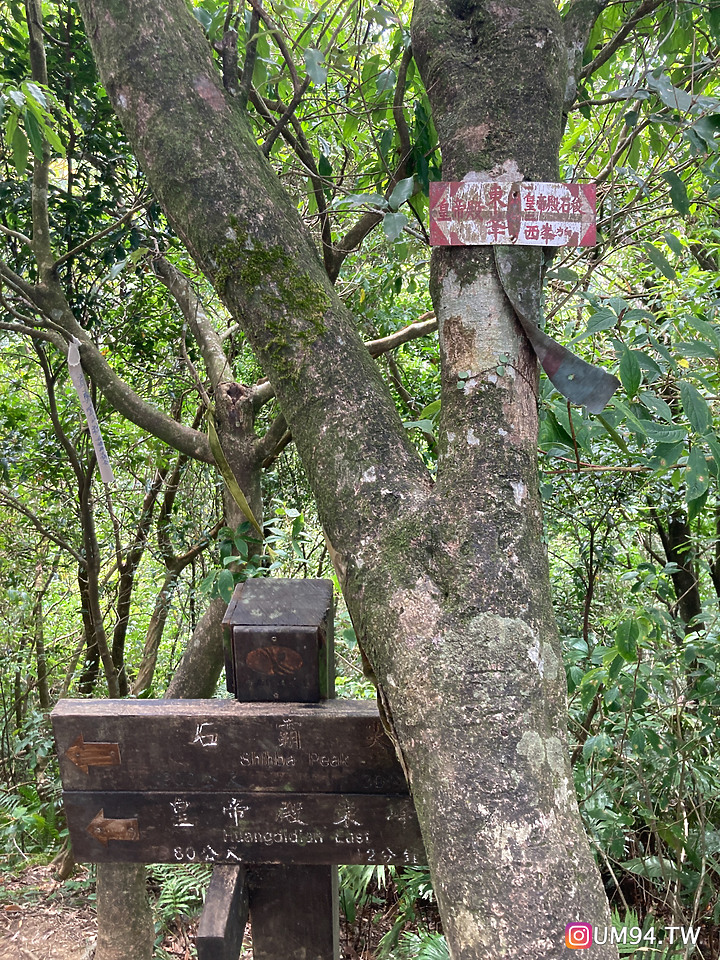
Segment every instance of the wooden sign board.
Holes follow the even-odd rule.
[[[92,862],[179,862],[319,864],[424,862],[424,852],[414,808],[396,754],[382,727],[375,703],[360,701],[327,701],[316,704],[264,704],[217,701],[61,700],[52,715],[64,789],[63,799],[76,858]]]
[[[188,789],[177,792],[132,792],[76,791],[64,793],[64,804],[76,859],[91,862],[174,862],[322,864],[381,863],[423,863],[424,852],[411,798],[360,794],[198,792]]]
[[[531,182],[503,183],[499,181],[430,182],[430,241],[432,245],[486,245],[591,246],[596,243],[595,211],[596,199],[595,184],[574,184]]]
[[[180,791],[190,787],[194,790],[408,794],[405,779],[393,748],[381,724],[376,704],[371,701],[332,700],[314,704],[276,704],[242,703],[232,700],[59,700],[52,717],[64,790],[139,790]]]

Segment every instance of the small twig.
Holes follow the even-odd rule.
[[[242,74],[239,87],[238,98],[239,107],[244,110],[246,109],[254,72],[257,55],[258,32],[259,24],[259,14],[257,10],[253,8],[246,44],[246,51]]]
[[[277,122],[263,143],[262,148],[263,154],[268,157],[271,149],[278,136],[280,135],[283,129],[290,120],[301,101],[310,83],[310,77],[306,77],[302,84],[295,92],[292,99],[283,114]]]
[[[54,271],[61,265],[91,245],[114,231],[126,221],[135,213],[143,207],[146,197],[135,205],[122,216],[112,223],[108,227],[82,242],[72,249],[54,261],[53,266]]]
[[[580,467],[580,458],[574,425],[572,414],[571,403],[567,401],[568,418],[574,449],[577,468],[579,471]]]

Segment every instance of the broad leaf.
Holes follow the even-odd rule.
[[[703,435],[709,430],[712,422],[712,414],[706,401],[694,385],[684,380],[680,385],[680,391],[683,408],[686,415],[696,433]]]
[[[677,279],[677,275],[674,269],[664,255],[655,245],[648,241],[644,241],[643,246],[647,255],[656,268],[669,280],[673,280]]]
[[[695,445],[689,454],[685,471],[686,499],[688,503],[697,499],[707,492],[710,480],[708,467],[705,456],[702,452],[700,447]]]
[[[414,186],[414,177],[412,176],[398,182],[392,192],[388,200],[388,204],[391,210],[396,211],[405,202],[409,199],[413,192]]]
[[[685,217],[690,211],[690,202],[685,184],[679,176],[673,171],[665,171],[662,176],[670,186],[670,198],[673,205],[678,212]]]
[[[383,221],[383,229],[387,238],[392,241],[398,239],[409,222],[408,218],[405,214],[396,212],[385,213]]]
[[[308,75],[314,84],[319,86],[325,83],[327,76],[327,69],[321,65],[324,58],[323,52],[316,48],[312,47],[307,47],[304,52],[304,58]]]
[[[642,379],[642,372],[637,358],[634,352],[626,347],[621,358],[619,366],[619,373],[622,384],[627,393],[629,399],[633,398],[639,389]]]

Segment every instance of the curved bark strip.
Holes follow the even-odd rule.
[[[415,451],[350,316],[334,291],[296,210],[254,141],[243,113],[226,93],[204,37],[184,0],[79,0],[104,83],[147,175],[175,228],[246,331],[271,381],[308,473],[357,633],[376,673],[414,795],[452,955],[457,960],[565,957],[564,928],[571,919],[609,926],[607,903],[583,833],[574,795],[565,741],[565,688],[559,641],[553,620],[537,483],[536,363],[497,276],[491,250],[453,247],[433,254],[433,290],[441,337],[443,405],[438,480],[434,485]],[[568,53],[553,0],[416,0],[412,44],[433,104],[447,179],[460,179],[470,172],[540,180],[556,179]],[[593,955],[604,960],[617,956],[612,946],[597,946]]]

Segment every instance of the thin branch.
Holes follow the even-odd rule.
[[[408,342],[436,331],[438,324],[433,312],[429,311],[413,323],[385,337],[364,343],[371,356],[375,358]],[[274,389],[268,380],[264,380],[251,387],[253,407],[256,412],[260,409],[274,397]]]
[[[0,224],[0,233],[7,236],[15,239],[27,246],[32,248],[32,240],[23,234],[13,230]]]
[[[302,84],[295,92],[291,101],[283,114],[277,122],[264,141],[262,145],[262,152],[268,158],[273,145],[285,126],[290,120],[301,101],[310,83],[310,78],[306,77]]]
[[[153,269],[175,300],[188,324],[199,348],[214,390],[222,383],[232,379],[232,374],[227,357],[222,347],[222,341],[206,313],[189,279],[177,268],[163,257],[156,257],[153,261]]]
[[[25,516],[42,535],[62,549],[68,552],[80,566],[85,567],[86,563],[85,558],[70,545],[67,541],[55,534],[46,527],[35,513],[28,508],[20,501],[6,490],[0,488],[0,500],[8,506]]]
[[[266,469],[271,464],[292,438],[283,414],[279,414],[274,420],[258,444],[257,449],[258,458]]]
[[[143,197],[143,199],[136,204],[123,215],[101,231],[88,238],[69,251],[64,254],[54,261],[53,266],[54,271],[61,265],[75,256],[97,241],[103,238],[114,231],[131,217],[135,213],[143,207],[148,197]]]
[[[294,130],[294,136],[287,128],[287,124],[279,129],[284,140],[293,150],[300,161],[304,166],[311,183],[318,210],[321,227],[321,235],[325,268],[330,276],[333,261],[332,232],[323,187],[323,181],[319,174],[315,160],[301,124],[295,115],[291,113],[290,120]],[[274,109],[287,111],[281,101],[269,101],[263,97],[251,86],[249,94],[252,103],[266,122],[273,126],[275,122],[270,111]]]
[[[242,110],[246,109],[252,82],[257,55],[257,51],[259,20],[259,14],[257,10],[253,8],[246,44],[246,51],[242,74],[240,81],[238,96],[238,103]]]
[[[437,330],[438,322],[432,311],[423,315],[415,322],[383,338],[370,341],[365,344],[371,356],[375,358],[408,342],[427,335]]]
[[[605,45],[591,62],[581,69],[578,79],[585,79],[591,75],[608,61],[622,45],[637,24],[661,5],[666,0],[645,0],[641,4],[616,33],[612,39]]]
[[[398,170],[398,179],[404,179],[407,175],[406,166],[412,151],[410,132],[404,113],[404,98],[405,94],[408,68],[413,56],[412,49],[409,45],[403,53],[397,76],[397,81],[393,101],[393,116],[400,143],[400,164]]]

